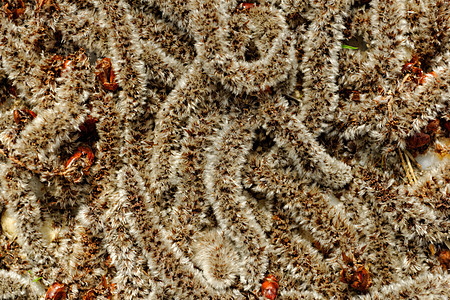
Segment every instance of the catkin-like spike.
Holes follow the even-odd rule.
[[[405,139],[413,132],[418,132],[427,124],[427,120],[435,118],[437,113],[444,111],[448,104],[443,94],[438,92],[446,84],[435,79],[442,78],[440,72],[447,72],[448,59],[443,48],[434,46],[426,41],[432,35],[448,40],[448,26],[444,21],[445,10],[440,3],[434,8],[435,15],[414,2],[401,2],[392,3],[381,1],[371,2],[372,9],[366,10],[361,9],[349,18],[346,25],[352,36],[362,34],[369,47],[366,51],[344,51],[340,61],[343,72],[348,72],[352,75],[340,77],[342,109],[338,109],[338,119],[344,128],[343,135],[346,139],[367,138],[372,142],[375,149],[388,143],[404,149]],[[405,73],[405,67],[415,56],[420,64],[417,72],[423,72],[425,79],[413,79],[419,75]],[[358,96],[345,96],[345,90],[353,90]],[[442,26],[428,26],[431,19]],[[382,72],[384,76],[373,76],[373,71]],[[361,116],[360,111],[367,111],[371,113]],[[420,15],[420,26],[415,25]],[[443,60],[435,60],[435,55]],[[359,32],[362,26],[364,32]],[[389,151],[388,145],[385,151]],[[379,43],[374,41],[384,41]]]
[[[408,41],[416,50],[419,53],[424,57],[435,58],[439,52],[444,52],[450,50],[449,43],[450,36],[448,32],[450,25],[448,18],[449,9],[446,5],[445,1],[438,1],[432,6],[424,8],[424,1],[405,1],[405,9],[406,13],[405,18],[406,23],[405,25]],[[435,43],[434,40],[439,40],[439,43]],[[420,18],[420,24],[416,21]]]
[[[258,6],[253,9],[258,11],[260,15],[248,21],[261,22],[255,24],[249,23],[250,28],[254,26],[266,26],[265,30],[261,30],[255,34],[257,39],[262,39],[258,43],[262,57],[254,62],[249,62],[238,60],[235,53],[230,48],[227,39],[230,30],[228,22],[229,16],[233,8],[234,1],[213,1],[201,5],[203,9],[195,11],[191,14],[191,24],[196,42],[196,49],[200,58],[204,61],[203,68],[215,79],[220,81],[226,88],[235,93],[260,91],[286,80],[292,68],[296,66],[294,56],[293,40],[288,35],[287,26],[284,19],[274,8]],[[200,5],[195,0],[191,5]],[[269,45],[272,47],[264,49]]]
[[[299,117],[295,115],[295,112],[289,109],[287,102],[279,98],[280,103],[269,103],[261,105],[260,113],[265,119],[264,126],[268,132],[274,132],[276,137],[275,140],[279,147],[285,148],[288,152],[289,157],[294,160],[296,166],[300,174],[305,170],[302,166],[306,160],[314,165],[314,170],[308,172],[312,178],[319,181],[321,184],[335,188],[339,188],[350,182],[352,177],[350,167],[327,154],[324,149],[313,137],[304,124],[300,122]]]
[[[311,245],[311,242],[301,229],[301,227],[288,217],[289,212],[285,210],[278,210],[274,220],[273,229],[270,237],[274,248],[269,252],[270,269],[284,286],[285,288],[280,289],[280,294],[287,290],[294,287],[298,291],[307,291],[316,293],[318,295],[326,295],[326,299],[337,293],[329,291],[333,289],[331,283],[337,279],[329,272],[335,263],[336,258],[329,259],[325,259],[321,253]],[[281,208],[281,205],[275,208]],[[292,274],[298,274],[293,277]],[[292,234],[285,234],[288,232]]]
[[[155,134],[153,142],[155,146],[153,151],[154,155],[147,171],[151,172],[151,183],[157,194],[161,194],[169,189],[169,180],[173,175],[171,165],[172,152],[178,148],[177,142],[180,140],[183,134],[183,125],[190,114],[196,112],[197,103],[203,100],[207,100],[211,98],[212,92],[201,93],[202,87],[212,84],[203,76],[198,62],[194,62],[190,69],[179,81],[176,88],[170,94],[164,103],[156,116]]]
[[[196,287],[200,289],[206,285],[206,281],[204,277],[193,264],[190,259],[183,252],[185,250],[182,240],[175,239],[178,232],[183,231],[187,224],[173,224],[158,217],[160,214],[159,208],[154,206],[151,200],[152,197],[146,192],[144,182],[136,170],[129,169],[126,173],[129,179],[124,181],[129,184],[128,189],[132,188],[133,191],[138,190],[137,197],[133,198],[129,205],[135,209],[134,213],[136,217],[134,226],[129,227],[130,233],[143,248],[143,253],[148,259],[149,272],[159,280],[154,283],[160,282],[164,282],[165,286],[170,286],[170,293],[166,296],[184,294],[188,297],[192,297],[192,292],[189,287]],[[208,288],[203,292],[204,296],[209,295],[213,295],[218,292]],[[160,245],[161,249],[153,249],[146,246],[146,245]],[[183,283],[177,282],[180,277],[185,279]],[[153,218],[148,218],[148,214],[152,214]],[[157,287],[160,294],[162,287]],[[166,227],[161,226],[164,223],[168,223]],[[189,238],[184,234],[182,238]],[[217,270],[211,270],[213,273]]]
[[[245,156],[249,151],[257,124],[250,115],[243,113],[239,116],[233,116],[224,122],[223,127],[214,140],[208,155],[208,163],[205,170],[205,184],[207,188],[208,197],[220,227],[230,239],[234,242],[244,258],[242,263],[241,281],[251,287],[264,273],[267,266],[267,241],[264,233],[247,203],[242,191],[240,165],[245,162]]]
[[[303,102],[301,119],[310,121],[306,123],[315,138],[317,136],[328,127],[327,123],[333,120],[333,113],[337,106],[338,97],[337,93],[338,87],[336,83],[336,79],[339,74],[338,55],[341,50],[342,28],[342,13],[351,4],[347,1],[338,1],[331,6],[326,4],[326,1],[318,1],[318,3],[314,3],[314,8],[311,15],[309,29],[305,35],[302,49],[304,52],[300,66],[300,70],[303,75]]]
[[[64,40],[68,42],[62,46],[69,48],[69,50],[76,45],[78,45],[83,48],[89,53],[91,64],[95,63],[96,58],[108,57],[109,50],[107,45],[108,37],[108,33],[103,30],[101,25],[100,16],[94,8],[94,4],[88,1],[76,1],[76,3],[69,1],[59,0],[59,5],[66,13],[62,15],[61,22],[59,23],[57,28],[62,32]]]
[[[364,229],[362,233],[366,236],[372,237],[364,252],[371,253],[368,257],[368,263],[372,263],[371,272],[379,274],[378,278],[373,278],[375,284],[381,280],[392,280],[392,270],[380,268],[375,262],[382,258],[393,262],[388,266],[397,273],[409,276],[413,274],[417,274],[421,264],[428,260],[423,245],[442,240],[445,235],[441,235],[448,229],[448,221],[437,221],[433,213],[429,216],[422,211],[430,212],[428,208],[417,203],[414,199],[403,197],[399,194],[397,188],[392,188],[393,180],[386,184],[379,183],[384,181],[382,175],[371,174],[368,170],[357,170],[356,177],[349,190],[349,193],[341,198],[352,219],[360,224]],[[348,199],[364,209],[354,212],[352,206],[346,205]],[[394,237],[397,232],[402,232],[402,240],[396,240]],[[429,230],[431,234],[425,239],[421,236]],[[410,247],[417,247],[413,256],[410,252]],[[381,229],[375,224],[386,224]],[[350,193],[359,197],[352,196],[351,199],[347,198]],[[403,253],[402,257],[398,257],[399,253]],[[359,200],[364,196],[364,201]]]
[[[4,270],[0,270],[0,297],[3,299],[16,299],[20,300],[33,299],[39,299],[41,294],[44,292],[42,288],[39,288],[38,284],[31,282],[30,278],[25,278],[24,276],[12,271]]]
[[[319,242],[323,248],[329,251],[334,248],[349,249],[356,240],[356,229],[345,218],[345,212],[333,207],[330,203],[329,196],[325,193],[320,193],[318,187],[306,180],[299,178],[296,173],[291,174],[280,168],[274,167],[278,158],[278,153],[272,152],[265,156],[249,161],[247,173],[255,191],[275,195],[283,205],[283,209],[288,210],[291,218],[311,232],[313,238]],[[329,235],[330,230],[337,234]],[[356,249],[356,244],[352,246]]]
[[[0,28],[2,35],[2,41],[0,44],[0,59],[2,67],[7,76],[13,83],[17,89],[19,95],[27,98],[31,96],[30,88],[39,84],[38,79],[29,76],[29,70],[35,68],[39,65],[39,53],[28,50],[34,48],[35,41],[39,39],[42,35],[42,32],[35,30],[36,24],[36,20],[30,20],[24,27],[24,24],[16,24],[10,21],[6,18],[2,16],[0,19]],[[21,31],[21,37],[17,39],[17,33]]]
[[[174,197],[167,200],[167,202],[173,209],[167,224],[174,228],[184,228],[172,236],[173,242],[187,255],[192,255],[189,242],[196,233],[206,226],[210,228],[214,224],[211,220],[212,216],[208,216],[210,204],[205,195],[205,189],[203,181],[203,173],[206,163],[206,154],[204,150],[210,145],[210,137],[218,127],[219,118],[217,113],[213,113],[206,117],[200,118],[192,117],[184,129],[185,132],[184,137],[181,141],[181,149],[173,154],[173,167],[176,171],[176,180],[177,191]],[[207,114],[214,104],[198,107],[199,115]]]
[[[308,291],[302,292],[298,291],[298,289],[294,288],[288,290],[284,290],[280,292],[280,297],[282,297],[282,299],[290,300],[291,298],[292,300],[299,299],[312,299],[310,300],[317,299],[317,300],[324,299],[328,299],[316,292],[312,292]]]
[[[448,200],[450,196],[450,176],[447,171],[450,167],[450,161],[446,160],[439,167],[423,175],[422,177],[416,185],[409,187],[402,187],[399,191],[399,195],[406,198],[411,197],[421,205],[428,207],[435,207],[434,214],[439,222],[448,218],[450,214],[450,208],[448,204]]]
[[[106,244],[106,248],[111,259],[111,264],[116,267],[117,273],[113,280],[123,297],[136,297],[140,298],[149,296],[153,285],[148,274],[146,274],[144,268],[146,261],[141,248],[137,246],[137,242],[130,233],[130,229],[132,230],[134,223],[132,211],[130,211],[131,204],[129,203],[127,190],[119,189],[110,194],[106,193],[101,196],[109,198],[110,206],[102,217],[101,222],[111,224],[104,229],[104,239]],[[118,179],[123,179],[124,168],[118,175]]]
[[[129,5],[123,1],[118,2],[114,1],[109,2],[103,3],[95,2],[96,7],[100,10],[101,22],[104,29],[112,32],[108,37],[108,45],[110,49],[112,68],[116,75],[116,80],[118,84],[123,90],[119,92],[119,97],[121,101],[118,105],[123,118],[130,120],[137,114],[143,114],[142,107],[144,101],[149,101],[151,109],[157,104],[157,99],[146,87],[147,80],[145,74],[145,67],[139,60],[142,54],[142,45],[139,41],[139,37],[137,36],[132,15],[130,13]],[[148,94],[148,99],[144,100],[145,94]]]
[[[363,299],[385,299],[388,297],[396,298],[397,297],[407,297],[412,296],[422,298],[434,298],[438,299],[447,293],[450,282],[450,275],[447,273],[425,273],[415,278],[409,278],[405,280],[387,285],[378,291],[374,291],[370,296],[366,295],[360,298]]]
[[[192,250],[194,253],[194,260],[203,271],[203,273],[209,285],[220,291],[229,287],[237,281],[237,277],[240,272],[240,259],[237,251],[231,241],[227,239],[222,231],[213,230],[199,234],[192,245]]]
[[[185,68],[181,62],[177,60],[172,56],[168,55],[165,51],[155,44],[148,41],[143,46],[143,56],[148,66],[147,77],[156,80],[170,87],[174,87],[178,79],[186,72]]]
[[[157,6],[163,15],[163,16],[167,18],[177,25],[181,30],[187,31],[189,24],[189,20],[187,17],[190,13],[189,8],[190,10],[189,3],[191,1],[179,0],[168,1],[162,0],[146,0],[147,3],[152,6],[154,5]]]
[[[69,133],[78,131],[79,126],[82,124],[88,112],[85,106],[88,101],[89,93],[93,88],[93,84],[85,84],[86,81],[93,82],[94,78],[88,65],[87,58],[83,52],[79,52],[75,58],[76,62],[70,71],[62,71],[61,85],[55,89],[55,95],[49,96],[45,95],[41,98],[35,98],[30,101],[36,105],[34,109],[37,115],[21,132],[13,148],[12,154],[21,157],[21,161],[33,167],[36,156],[41,164],[48,170],[52,171],[59,169],[57,163],[61,163],[60,159],[57,159],[55,154],[60,147],[71,139]],[[53,58],[48,58],[48,64],[55,63]],[[74,87],[84,85],[84,89],[81,90]]]
[[[103,236],[100,234],[95,234],[87,227],[79,225],[84,223],[80,221],[83,212],[81,211],[73,221],[73,224],[67,224],[67,227],[63,227],[59,233],[57,239],[53,242],[56,255],[59,261],[59,268],[53,271],[57,273],[54,279],[63,278],[75,286],[81,287],[87,282],[100,282],[102,276],[108,275],[111,279],[112,271],[107,272],[106,259],[107,261],[107,251],[101,243],[96,243],[97,240]],[[80,268],[80,266],[87,266],[87,268]],[[80,295],[74,294],[75,298]]]
[[[439,215],[427,205],[422,204],[420,200],[415,197],[411,197],[404,187],[392,188],[387,185],[382,185],[374,180],[380,180],[384,176],[379,174],[371,174],[367,171],[366,176],[371,176],[370,184],[368,187],[368,195],[370,200],[376,203],[377,211],[383,213],[379,216],[391,225],[397,231],[401,231],[406,240],[424,240],[432,243],[441,242],[447,238],[446,230],[450,225],[449,221],[444,217]]]
[[[135,10],[138,16],[135,20],[138,28],[141,41],[143,44],[143,50],[146,55],[156,58],[155,62],[143,55],[143,58],[149,66],[157,65],[161,59],[163,63],[171,63],[165,57],[176,60],[183,67],[192,62],[195,57],[194,43],[192,39],[186,31],[180,29],[174,24],[163,21],[159,10],[144,3],[133,3],[132,6]],[[158,70],[158,66],[154,69],[149,69],[148,71]],[[168,72],[169,70],[164,71]]]
[[[25,255],[32,268],[35,273],[44,271],[49,274],[51,265],[54,263],[54,258],[47,255],[47,251],[46,246],[48,242],[44,240],[42,230],[44,226],[41,214],[41,207],[40,202],[42,186],[36,177],[28,172],[15,172],[11,169],[2,176],[2,180],[5,180],[6,195],[9,200],[7,207],[11,212],[16,221],[16,226],[18,233],[18,241],[21,245]],[[13,174],[15,175],[13,180],[9,180],[3,176],[10,176]]]

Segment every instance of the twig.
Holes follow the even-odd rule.
[[[298,99],[292,96],[288,95],[282,95],[288,99],[295,101],[295,102],[300,103],[301,102],[300,99]]]
[[[416,182],[417,184],[417,180],[415,176],[414,171],[412,167],[408,156],[404,153],[409,169],[411,174],[415,184]]]
[[[0,154],[4,155],[5,157],[14,163],[18,164],[20,166],[29,170],[24,163],[23,163],[17,159],[8,155],[8,153],[4,151],[4,150],[0,148]],[[30,171],[32,171],[31,169]]]
[[[409,78],[410,74],[407,74],[402,81],[398,89],[399,93],[402,89],[404,84],[408,78]]]
[[[402,165],[411,184],[415,183],[414,182],[410,174],[409,175],[409,171],[406,165],[406,163],[401,153],[402,153],[400,149],[398,149],[398,152],[400,156],[402,163]]]
[[[421,171],[423,170],[420,164],[419,164],[408,150],[405,150],[404,153],[407,154],[410,159],[419,169]]]
[[[430,251],[432,256],[434,256],[436,252],[435,248],[433,244],[430,244],[429,247]]]
[[[393,111],[392,108],[392,103],[393,97],[392,95],[388,95],[389,99],[387,103],[387,105],[389,116],[389,120],[392,120]]]

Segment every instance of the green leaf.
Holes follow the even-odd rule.
[[[358,47],[351,46],[343,44],[340,46],[344,49],[358,50]]]
[[[35,279],[31,282],[36,282],[42,279],[44,277],[39,277]]]

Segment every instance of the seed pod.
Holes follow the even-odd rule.
[[[256,4],[254,3],[250,3],[244,2],[246,3],[241,3],[237,6],[236,10],[239,11],[245,11],[250,9],[256,6]]]
[[[266,276],[263,283],[261,287],[261,292],[264,298],[272,300],[276,299],[278,291],[279,285],[277,280],[274,275],[270,274],[271,275]]]
[[[438,257],[439,262],[440,262],[443,269],[448,270],[450,267],[450,250],[446,249],[445,250],[441,250]]]
[[[35,118],[37,115],[32,111],[28,109],[23,109],[19,110],[14,110],[13,114],[14,116],[14,120],[16,124],[22,126],[24,125]]]
[[[94,161],[94,155],[90,147],[84,145],[79,147],[78,147],[77,151],[68,160],[65,165],[65,176],[69,179],[73,179],[73,182],[77,183],[81,181],[83,175],[89,175],[89,169]],[[81,173],[79,170],[80,166],[82,168]]]
[[[105,89],[109,91],[113,91],[117,90],[118,86],[116,82],[115,81],[115,74],[112,68],[111,60],[108,58],[103,58],[102,60],[97,63],[96,69],[97,69],[95,73]]]
[[[67,295],[66,292],[66,288],[64,284],[58,283],[54,283],[48,290],[45,297],[45,300],[61,300],[66,299]]]
[[[348,284],[349,288],[359,291],[363,293],[367,292],[372,284],[371,276],[368,268],[365,264],[360,258],[367,246],[365,245],[359,250],[355,252],[351,252],[348,256],[342,251],[342,259],[344,263],[340,272],[340,281]]]
[[[420,147],[424,146],[429,143],[431,139],[430,137],[431,136],[427,134],[422,132],[419,132],[406,139],[407,148],[411,150],[414,149],[420,148]]]
[[[427,126],[426,127],[425,132],[429,134],[432,134],[437,132],[440,124],[439,119],[435,119],[435,120],[429,122]]]

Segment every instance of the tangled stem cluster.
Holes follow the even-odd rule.
[[[423,1],[299,1],[281,0],[244,2],[213,0],[71,1],[63,0],[27,1],[3,0],[0,13],[0,206],[2,225],[0,264],[0,299],[41,298],[48,287],[70,299],[249,299],[263,297],[290,299],[319,299],[359,297],[376,298],[442,296],[448,289],[450,278],[438,260],[448,250],[450,179],[448,157],[410,183],[405,180],[405,161],[449,136],[450,107],[449,72],[450,56],[450,9],[443,0],[430,5]]]

